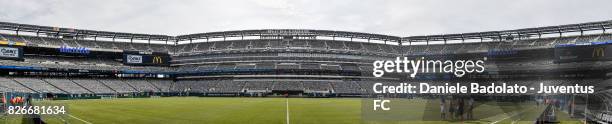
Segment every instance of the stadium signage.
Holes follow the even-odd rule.
[[[580,45],[564,47],[556,47],[554,51],[555,56],[555,60],[553,60],[557,63],[575,62],[588,61],[607,61],[612,60],[612,45],[604,44],[600,45]]]
[[[493,57],[498,56],[513,55],[518,54],[518,51],[514,50],[490,50],[487,52],[487,56],[489,56]]]
[[[153,63],[156,64],[163,64],[163,60],[161,56],[154,56],[153,59]]]
[[[308,34],[312,33],[308,30],[296,30],[288,29],[286,30],[268,30],[267,32],[268,34],[281,35],[292,35],[304,34]]]
[[[142,63],[142,56],[138,55],[127,55],[127,63],[131,63],[138,64]]]
[[[169,54],[165,53],[155,52],[150,52],[130,51],[124,51],[123,55],[124,64],[129,65],[135,65],[154,66],[168,66],[169,64],[170,58]]]
[[[606,56],[605,55],[605,47],[596,47],[598,48],[594,48],[593,52],[592,57],[597,58]]]
[[[0,47],[0,58],[13,59],[21,59],[23,54],[22,50],[21,48],[5,47]]]
[[[17,42],[13,41],[5,40],[0,39],[0,45],[11,46],[24,46],[27,45],[23,42]]]
[[[62,53],[68,53],[83,54],[89,54],[90,52],[91,51],[87,48],[83,47],[75,47],[63,46],[59,48],[59,52]]]

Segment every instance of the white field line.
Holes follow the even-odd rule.
[[[521,111],[517,113],[515,113],[509,116],[504,118],[491,123],[489,124],[495,124],[502,121],[510,118],[521,114],[531,109],[527,109],[522,111]]]
[[[84,120],[76,117],[70,114],[67,115],[69,116],[76,119],[88,124],[92,124],[92,123]]]
[[[286,101],[286,124],[290,124],[290,120],[288,119],[290,119],[289,115],[290,117],[289,112],[289,103],[287,98]]]

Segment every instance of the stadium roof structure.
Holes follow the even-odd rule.
[[[418,36],[402,37],[402,43],[422,42],[437,41],[443,41],[462,40],[460,41],[476,39],[485,40],[496,40],[508,38],[514,39],[514,37],[521,38],[529,38],[535,36],[541,37],[542,35],[551,34],[559,34],[560,37],[565,33],[580,32],[582,36],[585,31],[593,31],[600,30],[604,32],[607,30],[612,28],[612,20],[606,21],[592,22],[586,23],[572,24],[553,26],[529,28],[510,30],[496,31],[480,32],[468,33],[454,34],[432,35],[422,36]]]
[[[133,33],[115,32],[104,31],[86,30],[81,29],[63,28],[58,27],[44,26],[24,24],[13,23],[7,22],[0,22],[0,30],[4,30],[15,31],[17,35],[20,32],[29,32],[39,34],[53,34],[57,36],[85,37],[100,38],[124,39],[137,40],[142,40],[165,41],[173,41],[174,37],[172,36],[164,35],[142,34]]]
[[[343,38],[356,39],[375,40],[387,42],[394,42],[400,44],[420,42],[441,41],[461,41],[478,39],[483,40],[496,40],[500,41],[504,39],[525,38],[530,38],[535,36],[540,37],[549,34],[559,34],[561,37],[564,33],[579,32],[582,34],[587,31],[595,31],[600,30],[604,32],[612,27],[612,20],[604,21],[543,27],[529,28],[510,30],[466,33],[435,35],[402,37],[387,35],[367,33],[342,31],[322,30],[296,29],[273,29],[245,30],[213,32],[191,34],[174,36],[164,35],[144,34],[117,32],[101,31],[54,27],[23,24],[4,22],[0,22],[0,30],[15,31],[17,35],[21,32],[29,32],[39,34],[53,34],[57,36],[63,36],[95,38],[106,38],[119,39],[138,40],[161,41],[172,42],[176,44],[180,41],[186,41],[207,39],[216,38],[241,38],[254,36],[265,37],[285,37],[289,36],[306,37],[311,37],[313,38],[320,37]]]
[[[231,31],[215,32],[203,33],[184,35],[177,36],[177,41],[182,41],[202,39],[215,38],[237,37],[260,36],[258,37],[267,36],[276,36],[281,37],[286,36],[290,36],[319,37],[328,37],[335,38],[337,37],[342,38],[374,40],[394,42],[402,41],[400,37],[387,35],[366,33],[341,31],[323,30],[294,29],[263,29],[261,30],[247,30]]]

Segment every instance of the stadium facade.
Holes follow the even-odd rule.
[[[543,82],[555,85],[579,83],[597,85],[596,99],[584,100],[594,103],[598,102],[606,104],[588,106],[593,115],[608,112],[612,106],[608,80],[612,75],[612,47],[612,34],[605,33],[612,28],[612,21],[596,22],[500,31],[405,37],[368,33],[322,30],[285,29],[247,30],[214,32],[173,36],[87,30],[23,24],[4,22],[0,22],[0,48],[2,52],[0,56],[0,86],[2,91],[36,94],[35,97],[61,99],[111,97],[132,97],[158,95],[167,96],[281,96],[314,97],[362,97],[372,94],[372,83],[377,82],[423,82],[436,83],[444,81],[463,82],[497,82],[537,84],[536,82]],[[376,60],[392,60],[400,56],[415,58],[441,58],[449,60],[487,58],[485,73],[469,74],[462,78],[457,78],[451,74],[439,73],[426,73],[413,78],[398,74],[388,74],[381,78],[373,78],[372,73],[372,62]]]

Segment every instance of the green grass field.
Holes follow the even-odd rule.
[[[475,117],[481,119],[467,122],[451,121],[363,121],[361,114],[361,99],[357,98],[245,98],[197,97],[169,97],[167,98],[137,98],[82,100],[71,100],[41,101],[36,104],[57,105],[66,105],[69,115],[57,116],[43,116],[45,122],[54,124],[67,123],[73,124],[90,123],[98,124],[115,123],[147,124],[154,123],[194,123],[217,124],[235,123],[246,124],[287,124],[287,102],[289,106],[289,123],[294,124],[351,124],[355,123],[376,124],[383,124],[390,123],[394,124],[405,123],[409,124],[468,123],[522,123],[529,124],[543,111],[544,107],[537,107],[531,103],[512,104],[506,103],[492,103],[482,104],[474,110]],[[434,111],[427,112],[428,104],[435,104],[422,99],[411,99],[405,110],[415,110],[407,112],[410,117],[422,117],[425,113],[440,115]],[[10,123],[20,123],[21,119],[10,118],[6,120],[1,120]]]

